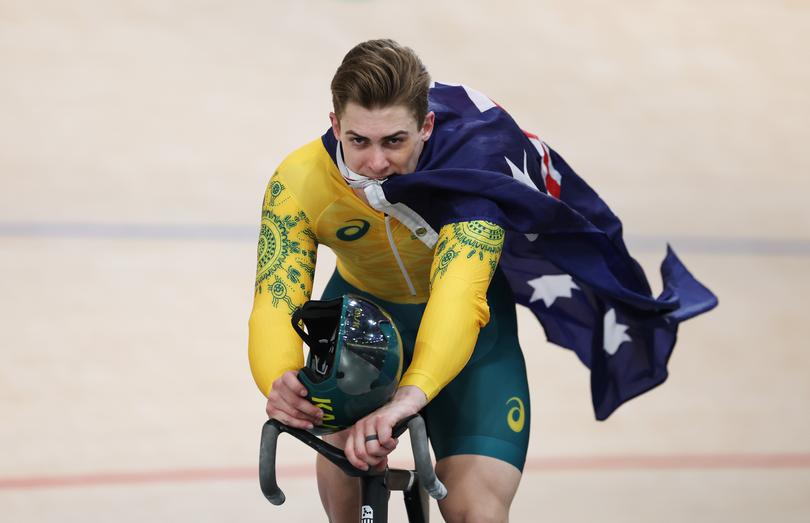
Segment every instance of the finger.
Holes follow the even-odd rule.
[[[318,422],[322,419],[323,413],[320,409],[305,399],[297,396],[293,390],[281,386],[277,392],[283,403],[287,405],[289,409],[293,409],[298,412],[295,416],[308,418],[314,422]]]
[[[312,425],[312,420],[298,416],[298,412],[283,404],[281,405],[276,405],[271,408],[269,414],[273,417],[288,424],[287,421],[292,421],[295,426],[297,426],[301,423]]]
[[[396,447],[397,441],[392,436],[393,425],[395,425],[397,420],[386,418],[380,416],[376,424],[376,432],[378,436],[379,444],[390,452]]]
[[[373,433],[365,437],[366,447],[366,451],[368,455],[379,460],[385,457],[392,451],[395,446],[391,446],[391,442],[387,446],[383,445],[379,438],[381,429],[383,429],[387,423],[384,416],[377,415],[372,418],[367,426],[371,428],[366,430]]]
[[[380,444],[381,448],[386,449],[386,455],[391,453],[392,452],[397,448],[398,444],[398,440],[394,438],[393,438],[385,445]]]
[[[370,458],[374,458],[379,459],[387,455],[388,451],[379,444],[376,433],[371,435],[367,435],[364,439],[366,453]]]
[[[291,427],[307,430],[313,428],[313,424],[309,421],[294,417],[280,409],[273,407],[267,409],[267,413],[270,418],[275,419]]]
[[[286,392],[286,396],[289,402],[305,412],[312,413],[316,413],[313,415],[321,415],[320,409],[305,399],[308,394],[306,387],[297,379],[297,375],[293,370],[283,374],[281,379],[284,385],[282,391]]]
[[[305,386],[298,380],[296,371],[288,371],[282,375],[281,380],[284,382],[285,386],[299,396],[304,397],[306,396],[308,392]]]
[[[360,462],[366,466],[360,468],[367,470],[368,457],[366,450],[365,436],[366,434],[365,425],[362,421],[355,425],[353,440],[355,455]]]
[[[377,435],[372,431],[375,424],[374,418],[367,421],[361,434],[367,434],[362,438],[363,448],[361,456],[362,458],[368,465],[373,466],[377,465],[389,452],[389,451],[380,446],[377,440]]]
[[[366,464],[366,470],[371,466],[378,464],[381,458],[380,456],[370,453],[367,445],[370,444],[379,452],[380,447],[373,438],[369,439],[373,434],[373,430],[374,424],[372,419],[365,418],[356,430],[357,438],[356,456]]]
[[[268,396],[266,410],[269,416],[273,417],[273,415],[281,412],[290,417],[293,418],[311,423],[315,423],[319,421],[319,418],[303,413],[289,404],[286,400],[283,393],[279,390],[272,389]],[[279,389],[283,389],[283,387],[279,387]]]
[[[276,391],[271,391],[267,402],[266,411],[268,416],[283,422],[288,425],[300,428],[310,429],[315,424],[319,423],[319,419],[306,415],[287,404]]]
[[[385,456],[378,464],[373,467],[375,471],[381,472],[384,471],[388,464],[388,460]]]
[[[354,428],[347,438],[346,443],[344,448],[344,452],[351,465],[361,470],[366,470],[365,463],[360,459],[356,456],[354,438],[355,440]]]

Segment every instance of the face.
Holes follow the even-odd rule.
[[[368,109],[354,103],[348,103],[343,115],[338,119],[335,113],[329,113],[334,135],[342,144],[344,160],[348,168],[357,173],[373,179],[381,179],[394,174],[402,174],[414,172],[424,145],[432,133],[434,122],[434,113],[430,112],[422,123],[418,124],[410,109],[402,105],[396,105],[382,108]]]

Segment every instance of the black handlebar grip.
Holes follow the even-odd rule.
[[[284,494],[277,484],[275,466],[277,441],[279,433],[279,428],[269,419],[264,425],[262,429],[260,448],[259,467],[259,477],[261,490],[270,503],[274,505],[280,505],[284,503],[286,498]]]
[[[424,421],[422,417],[416,416],[408,421],[408,427],[410,434],[412,448],[417,475],[421,484],[431,497],[438,500],[444,499],[447,495],[447,489],[436,475],[431,459],[428,447],[428,439]]]
[[[414,414],[403,419],[398,422],[392,429],[392,437],[397,438],[401,436],[405,431],[409,429],[410,424],[411,420],[412,420],[419,416],[419,414]]]

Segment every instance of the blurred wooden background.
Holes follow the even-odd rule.
[[[263,500],[255,476],[264,402],[251,380],[246,358],[247,320],[251,306],[260,202],[267,180],[286,153],[321,134],[328,127],[329,81],[345,51],[364,39],[389,36],[416,49],[437,81],[464,82],[488,94],[560,152],[621,215],[631,248],[660,289],[657,267],[669,239],[692,271],[719,295],[720,308],[683,326],[666,385],[624,406],[605,424],[592,420],[588,373],[571,353],[546,344],[542,331],[527,311],[521,309],[521,337],[532,383],[533,421],[529,463],[512,511],[512,521],[808,521],[810,513],[810,345],[804,335],[810,280],[809,156],[805,154],[810,119],[809,4],[794,1],[716,0],[491,2],[289,1],[0,1],[0,455],[0,504],[4,521],[325,521],[318,503],[310,452],[292,440],[282,440],[280,482],[289,500],[279,509]],[[321,251],[317,276],[320,289],[331,271],[333,257]],[[408,452],[398,451],[395,462],[406,463]],[[404,515],[394,495],[391,512]]]

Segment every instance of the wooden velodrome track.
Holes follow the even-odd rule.
[[[605,423],[594,422],[589,402],[588,374],[571,353],[545,344],[541,328],[521,309],[521,339],[529,367],[534,412],[529,462],[511,514],[513,521],[801,522],[810,520],[810,347],[807,340],[810,252],[808,124],[810,120],[809,5],[787,0],[513,2],[341,1],[299,2],[0,0],[0,483],[0,520],[10,522],[323,521],[315,488],[311,454],[294,440],[281,440],[280,482],[289,499],[280,509],[263,500],[256,481],[257,448],[264,407],[247,368],[246,347],[259,208],[266,181],[285,154],[324,131],[330,106],[328,82],[343,53],[360,40],[388,35],[417,49],[437,80],[464,82],[490,95],[564,155],[622,217],[632,249],[658,287],[657,267],[668,238],[690,268],[720,296],[720,308],[683,326],[666,385],[628,404]],[[321,251],[318,275],[319,289],[332,269],[333,257]],[[393,461],[406,464],[408,453],[400,450]],[[404,514],[395,495],[392,514]]]

